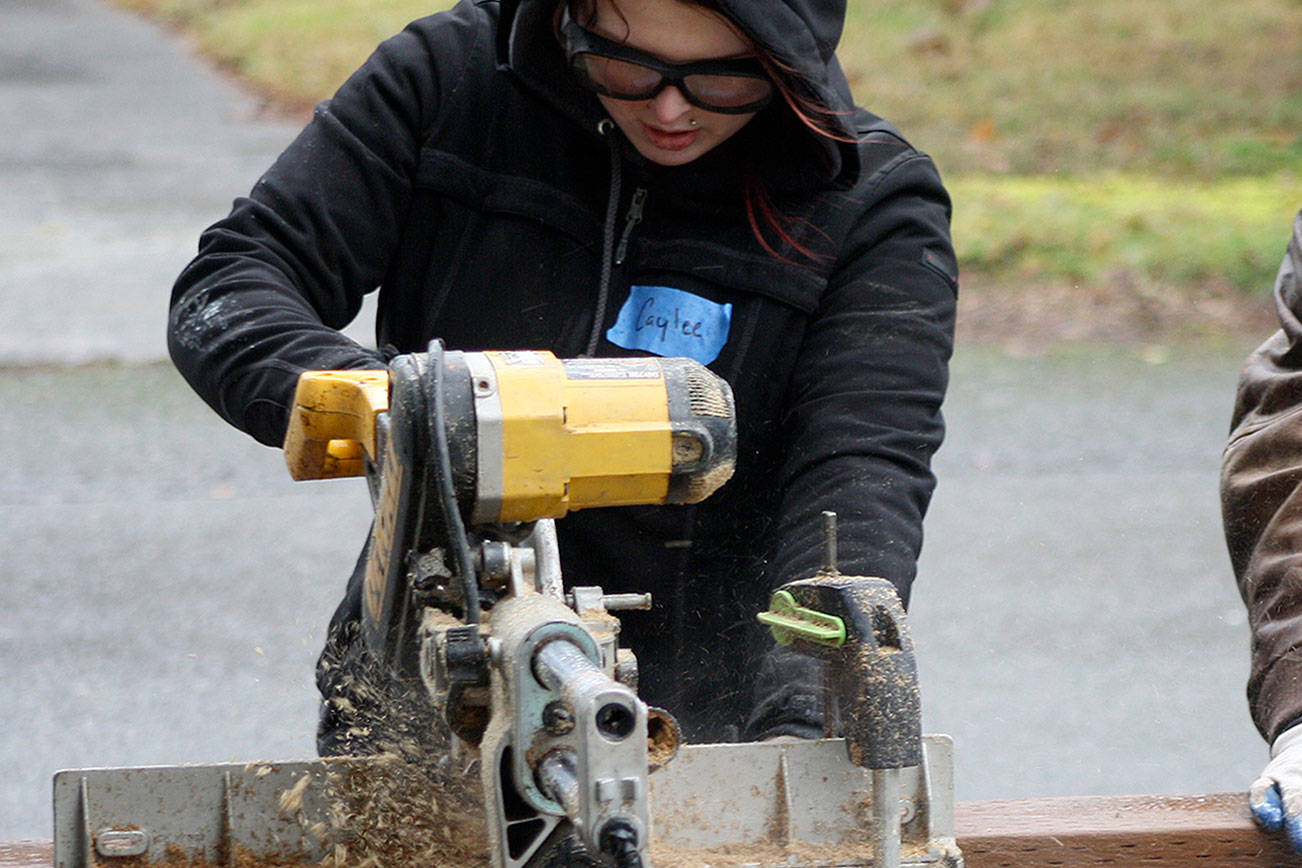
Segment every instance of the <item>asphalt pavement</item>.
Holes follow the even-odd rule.
[[[0,840],[50,835],[50,775],[66,767],[299,758],[311,755],[315,708],[311,669],[322,635],[370,516],[364,488],[353,481],[290,484],[277,452],[259,446],[215,418],[161,359],[167,294],[203,227],[223,214],[293,136],[296,124],[262,118],[258,105],[200,62],[178,38],[91,0],[0,0],[0,345],[0,431],[10,455],[0,474]],[[1082,794],[1218,792],[1243,788],[1266,756],[1246,714],[1247,630],[1220,537],[1215,481],[1237,368],[1247,345],[1133,352],[1099,347],[1022,359],[972,345],[958,348],[948,412],[951,434],[936,463],[941,484],[932,509],[911,617],[921,667],[925,728],[955,736],[960,799]]]

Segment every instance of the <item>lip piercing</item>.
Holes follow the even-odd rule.
[[[693,118],[689,118],[689,125],[694,128],[698,126],[697,120]]]

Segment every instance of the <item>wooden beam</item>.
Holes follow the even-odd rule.
[[[1076,868],[1087,865],[1114,868],[1279,868],[1302,864],[1302,857],[1292,853],[1278,836],[1263,835],[1251,821],[1243,793],[1209,795],[1055,798],[1033,800],[964,802],[956,807],[957,836],[967,868]],[[52,841],[0,842],[0,868],[53,868]]]
[[[0,842],[0,868],[50,868],[53,864],[53,845],[51,840],[19,840],[21,841]]]
[[[1292,853],[1278,836],[1265,835],[1252,822],[1243,793],[1207,795],[1058,798],[1032,800],[965,802],[956,807],[957,838],[967,868],[1077,868],[1081,866],[1133,866],[1145,868],[1277,868],[1302,864],[1302,856]]]

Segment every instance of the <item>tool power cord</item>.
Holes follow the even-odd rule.
[[[439,500],[461,581],[465,623],[477,626],[480,622],[480,603],[477,573],[474,568],[466,532],[457,502],[453,481],[450,452],[444,418],[444,348],[441,340],[436,339],[429,344],[428,358],[431,371],[430,378],[429,423],[439,466],[437,483]]]

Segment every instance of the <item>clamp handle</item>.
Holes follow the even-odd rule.
[[[365,475],[366,458],[377,461],[376,418],[389,410],[389,374],[387,370],[305,371],[298,380],[283,449],[291,477],[297,481]]]
[[[769,611],[758,613],[757,620],[769,627],[776,642],[785,647],[801,642],[829,648],[839,648],[846,642],[847,634],[845,623],[842,618],[798,605],[790,591],[781,589],[772,594]]]

